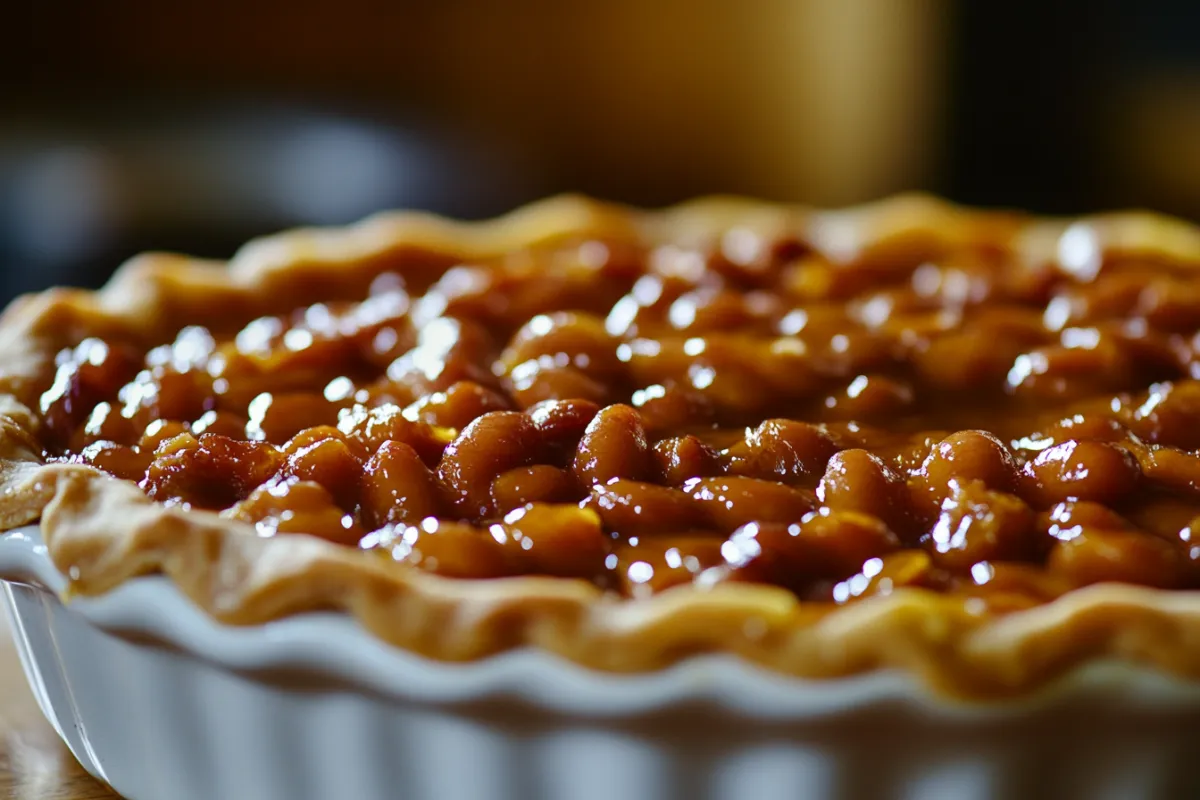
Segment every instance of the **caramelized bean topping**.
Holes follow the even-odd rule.
[[[227,512],[227,516],[254,524],[260,536],[270,536],[280,533],[303,533],[313,535],[339,544],[350,545],[356,544],[364,533],[353,515],[347,513],[335,503],[329,492],[319,484],[294,478],[272,481],[258,487],[244,500],[236,504]]]
[[[704,571],[723,564],[722,548],[724,544],[723,538],[700,531],[693,531],[653,537],[629,537],[615,546],[609,558],[615,565],[611,570],[618,589],[624,595],[633,597],[650,595],[674,586],[691,584]]]
[[[541,448],[534,425],[526,415],[516,412],[502,412],[496,411],[480,416],[464,429],[456,439],[447,446],[437,470],[439,480],[448,491],[453,505],[462,515],[471,518],[487,518],[493,511],[490,494],[492,477],[515,467],[534,462]]]
[[[180,502],[207,508],[226,508],[247,495],[274,475],[282,465],[283,456],[271,445],[238,441],[207,432],[196,438],[187,432],[161,443],[155,452],[142,484],[149,496],[158,500]]]
[[[342,298],[240,322],[240,331],[187,325],[168,343],[89,338],[62,351],[36,394],[44,457],[92,466],[138,484],[155,500],[216,510],[265,536],[309,534],[454,579],[483,579],[532,574],[586,580],[626,598],[720,581],[769,583],[830,606],[899,590],[953,593],[1000,614],[1044,603],[1083,584],[1114,581],[1166,588],[1200,588],[1200,270],[1102,255],[1095,263],[1032,263],[1016,244],[889,246],[853,254],[792,234],[773,237],[737,228],[677,241],[639,242],[631,233],[584,241],[565,238],[501,256],[455,265],[448,259],[392,260],[360,302]]]
[[[533,502],[563,502],[576,499],[578,485],[569,473],[554,466],[541,464],[524,467],[519,467],[500,474],[493,481],[491,490],[494,507],[503,514]]]
[[[1135,459],[1126,451],[1105,443],[1070,439],[1041,451],[1033,460],[1026,463],[1024,473],[1028,479],[1026,492],[1034,504],[1044,507],[1068,499],[1117,503],[1136,489],[1141,472]]]
[[[358,502],[360,487],[363,481],[363,465],[350,448],[341,438],[331,437],[295,448],[287,457],[280,475],[318,484],[327,490],[342,508],[353,510]]]
[[[583,503],[599,514],[606,528],[625,536],[677,530],[681,527],[704,527],[708,521],[705,511],[683,490],[653,484],[622,479],[616,479],[606,484],[593,486],[590,497]]]
[[[684,483],[682,488],[715,526],[728,531],[749,522],[796,522],[816,506],[815,497],[812,493],[775,482],[740,476],[728,476],[716,478],[694,478]]]
[[[381,551],[397,561],[409,564],[430,572],[453,578],[494,578],[517,574],[509,549],[492,537],[488,531],[467,523],[428,517],[413,525],[388,525],[366,535],[360,542],[360,547]]]
[[[637,480],[645,479],[651,471],[652,462],[646,435],[637,411],[626,405],[612,405],[601,410],[592,420],[580,441],[573,468],[576,477],[583,485],[604,484],[618,478]]]
[[[752,430],[748,430],[745,439],[729,448],[727,452],[730,473],[763,479],[791,482],[821,473],[838,448],[827,434],[816,426],[784,419],[774,419],[765,421]]]
[[[137,482],[142,480],[153,458],[153,453],[137,447],[130,447],[107,441],[97,441],[88,445],[70,457],[72,461],[93,466],[110,473],[117,477]]]
[[[658,480],[668,485],[680,485],[692,478],[716,475],[720,467],[718,453],[695,435],[686,436],[664,439],[654,445],[652,456],[654,463],[654,472]]]
[[[829,459],[825,472],[817,488],[816,497],[826,508],[835,511],[852,511],[874,516],[889,525],[892,530],[909,535],[920,527],[914,518],[908,489],[902,478],[877,456],[863,449],[854,448],[841,451]]]
[[[1019,497],[990,490],[979,480],[963,484],[954,483],[951,493],[942,503],[939,515],[929,535],[927,543],[936,563],[949,568],[967,571],[977,562],[1029,559],[1043,554],[1050,541],[1039,542],[1034,528],[1035,514]]]
[[[393,558],[448,577],[496,577],[524,574],[551,574],[567,577],[588,577],[599,574],[603,568],[608,547],[598,516],[593,512],[573,505],[563,506],[531,504],[508,513],[503,520],[481,528],[464,523],[428,517],[416,525],[384,527],[364,538],[360,546],[388,550]]]
[[[465,428],[471,421],[487,412],[512,409],[512,404],[505,396],[496,391],[472,382],[463,381],[454,384],[444,391],[424,396],[405,409],[405,416],[437,427],[453,429]]]
[[[365,464],[361,513],[371,526],[378,527],[395,524],[414,524],[427,517],[435,516],[441,511],[440,494],[433,475],[413,448],[399,440],[384,443]]]
[[[604,533],[600,517],[594,511],[572,504],[562,505],[531,503],[506,513],[501,523],[494,523],[487,528],[491,536],[511,553],[511,559],[524,572],[590,578],[600,573],[609,549],[609,540]]]
[[[1106,581],[1124,582],[1163,588],[1177,588],[1184,577],[1183,558],[1179,551],[1166,541],[1136,532],[1083,528],[1072,538],[1058,541],[1049,555],[1048,569],[1054,574],[1060,575],[1076,586]]]
[[[446,447],[455,437],[456,431],[414,421],[405,416],[399,407],[392,405],[385,405],[380,407],[369,409],[359,405],[344,411],[339,416],[337,428],[351,441],[355,442],[368,453],[375,453],[385,442],[398,441],[410,445],[427,464],[436,464],[441,458]]]
[[[796,523],[750,523],[738,529],[721,548],[733,579],[777,583],[796,589],[808,582],[823,578],[837,580],[852,576],[869,560],[885,555],[900,546],[897,537],[877,519],[853,512],[812,513]]]
[[[980,481],[989,487],[1001,491],[1014,488],[1017,477],[1017,468],[1013,456],[995,436],[982,431],[963,431],[949,435],[936,445],[917,474],[924,479],[932,493],[940,496],[953,482]]]
[[[125,391],[122,386],[137,370],[137,359],[132,348],[106,342],[95,338],[87,338],[74,348],[61,352],[56,359],[57,369],[52,383],[40,396],[39,409],[43,420],[46,443],[52,447],[60,447],[70,440],[76,427],[91,415],[98,403],[107,402],[115,406],[118,393]]]

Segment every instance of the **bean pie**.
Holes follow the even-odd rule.
[[[460,223],[412,212],[381,216],[342,230],[300,230],[249,244],[228,265],[163,254],[135,258],[98,292],[58,288],[15,301],[0,320],[0,524],[7,529],[39,520],[48,551],[76,594],[97,595],[143,573],[164,573],[199,606],[226,624],[257,624],[311,609],[344,611],[382,640],[438,660],[465,661],[528,645],[598,670],[652,671],[698,653],[730,653],[779,672],[812,679],[897,668],[948,694],[989,699],[1026,693],[1089,661],[1118,658],[1200,680],[1200,229],[1177,220],[1135,212],[1064,221],[960,208],[918,195],[845,211],[825,212],[731,199],[708,199],[661,211],[644,211],[560,197],[490,222]]]

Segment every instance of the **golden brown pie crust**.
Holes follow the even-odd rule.
[[[1083,241],[1104,254],[1135,254],[1159,261],[1200,265],[1200,230],[1181,221],[1144,213],[1122,213],[1070,221],[971,211],[915,194],[847,211],[822,212],[729,198],[706,199],[658,212],[637,211],[578,198],[551,199],[490,222],[460,223],[417,213],[387,214],[344,229],[292,231],[247,245],[229,264],[150,254],[128,262],[100,292],[57,289],[20,299],[0,319],[0,526],[5,530],[39,520],[50,555],[76,595],[98,595],[137,575],[164,572],[197,604],[223,622],[249,626],[310,609],[343,609],[381,639],[437,660],[467,661],[524,645],[544,649],[588,667],[623,672],[654,670],[701,652],[735,653],[768,668],[804,678],[830,678],[889,668],[912,673],[945,694],[988,699],[1024,694],[1084,663],[1114,657],[1200,680],[1200,593],[1103,584],[1072,591],[1051,603],[999,617],[974,612],[959,599],[905,589],[818,615],[785,589],[755,584],[721,584],[708,589],[680,587],[644,600],[618,600],[586,581],[532,576],[483,581],[445,579],[308,536],[257,537],[253,526],[204,511],[164,506],[148,498],[137,486],[85,465],[43,462],[37,439],[36,387],[46,385],[58,351],[88,336],[121,335],[151,344],[164,341],[185,322],[219,327],[223,318],[275,313],[336,295],[359,296],[384,265],[409,252],[435,253],[451,260],[492,256],[533,244],[590,235],[641,242],[680,242],[737,226],[769,234],[795,231],[819,250],[840,258],[933,252],[957,242],[1011,247],[1033,261],[1061,259],[1064,247]]]

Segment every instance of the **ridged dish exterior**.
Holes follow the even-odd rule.
[[[694,659],[662,674],[620,678],[593,674],[529,651],[470,665],[437,665],[388,648],[337,616],[314,615],[246,629],[223,628],[196,610],[163,578],[138,579],[104,597],[63,605],[54,592],[62,583],[31,528],[0,536],[0,573],[21,659],[40,706],[84,768],[132,800],[343,800],[471,800],[660,800],[767,800],[879,798],[1121,798],[1200,798],[1200,689],[1112,666],[1097,668],[1018,708],[969,707],[933,698],[898,676],[879,675],[815,684],[784,680],[724,659]]]

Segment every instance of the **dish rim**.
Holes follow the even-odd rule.
[[[224,625],[203,612],[164,575],[148,575],[133,579],[101,596],[72,598],[64,608],[109,634],[174,649],[232,671],[274,682],[296,674],[315,677],[324,688],[363,692],[405,702],[453,706],[509,700],[541,711],[614,720],[701,706],[767,723],[814,723],[889,705],[955,722],[984,723],[1017,719],[1092,697],[1101,697],[1133,710],[1200,710],[1200,685],[1142,667],[1116,662],[1091,662],[1017,700],[985,701],[950,697],[935,691],[910,674],[884,670],[835,678],[808,680],[774,672],[728,654],[699,654],[652,672],[616,674],[593,670],[541,650],[522,648],[463,663],[444,663],[390,645],[367,633],[346,613],[307,612],[252,626]],[[52,563],[36,524],[0,533],[0,581],[29,584],[57,600],[69,582]]]
[[[616,603],[587,582],[532,576],[492,581],[456,581],[364,557],[364,553],[306,536],[257,537],[248,525],[207,512],[158,505],[133,484],[78,464],[43,464],[28,396],[63,341],[113,332],[147,340],[178,329],[184,311],[189,322],[226,317],[230,301],[245,311],[306,296],[333,282],[344,291],[365,284],[397,255],[416,250],[458,259],[577,238],[629,237],[642,245],[686,242],[741,226],[768,236],[793,233],[835,260],[934,252],[960,246],[1003,246],[1038,264],[1083,271],[1105,254],[1147,256],[1200,265],[1200,227],[1157,215],[1130,212],[1070,220],[1056,220],[963,208],[914,194],[836,212],[728,198],[708,198],[661,211],[640,211],[574,197],[546,200],[492,221],[465,223],[409,212],[379,216],[342,229],[294,231],[249,244],[227,265],[159,254],[135,258],[98,292],[52,290],[11,305],[0,322],[0,529],[39,520],[53,560],[70,578],[69,592],[96,596],[147,573],[164,573],[194,602],[224,623],[259,624],[317,608],[340,608],[386,642],[446,662],[486,658],[508,649],[534,647],[597,669],[649,673],[701,651],[728,652],[778,671],[823,681],[852,674],[900,668],[942,693],[1021,698],[1082,663],[1117,656],[1200,679],[1200,643],[1185,632],[1200,622],[1200,593],[1104,584],[1079,589],[1037,608],[996,618],[957,598],[907,589],[849,604],[819,619],[787,589],[753,584],[724,584],[702,591],[684,587],[633,603]]]

